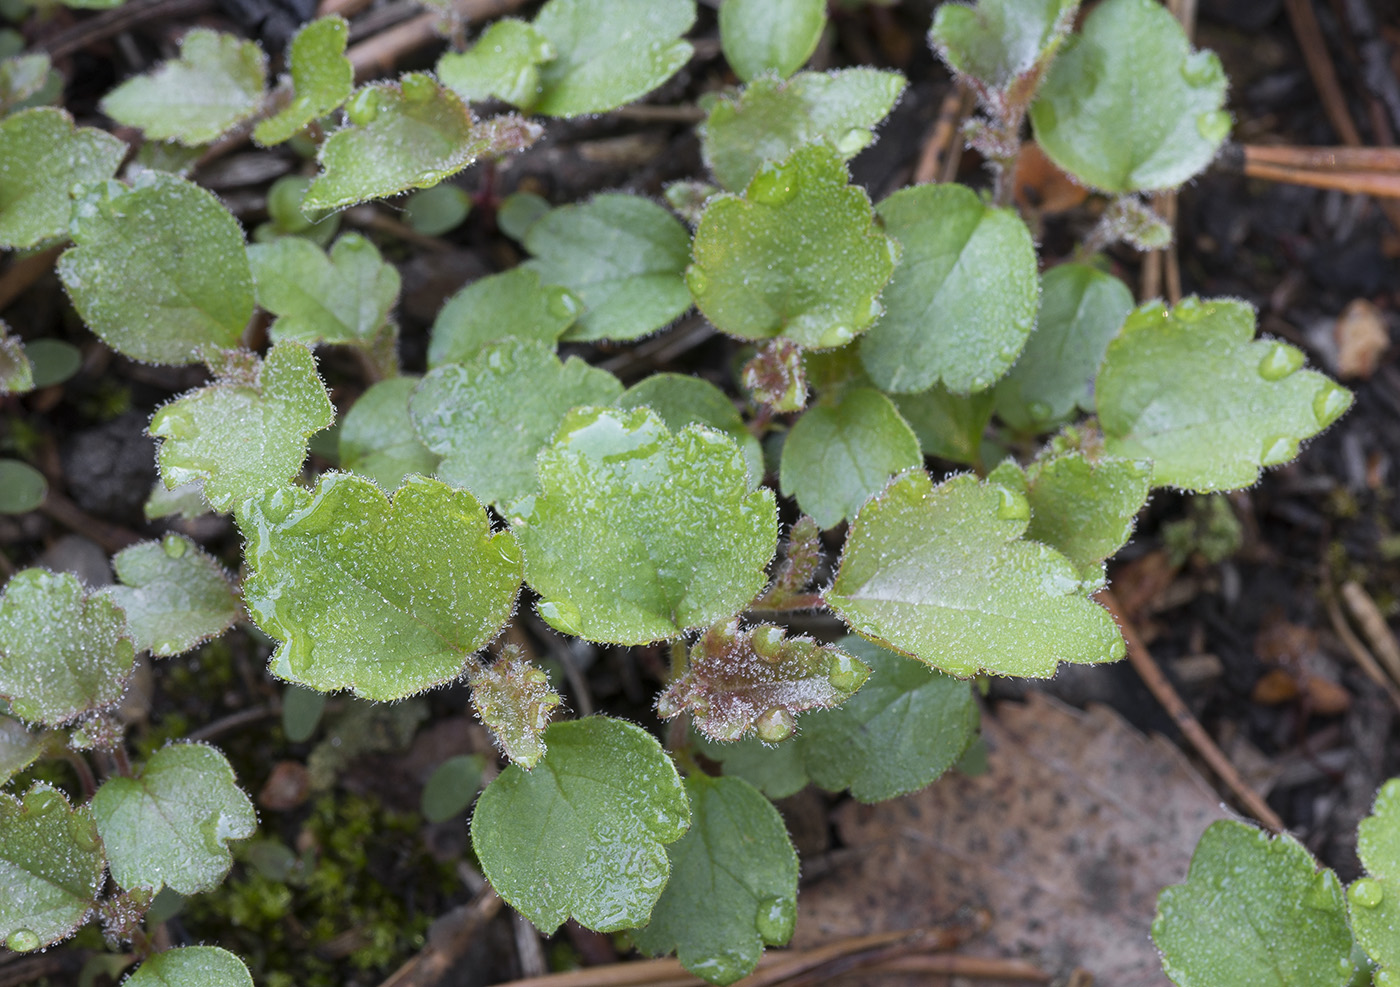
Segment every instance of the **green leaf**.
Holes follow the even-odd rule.
[[[736,191],[746,188],[765,163],[781,162],[806,143],[824,142],[835,148],[843,159],[849,159],[874,141],[873,128],[889,114],[907,84],[900,74],[857,67],[829,73],[801,73],[786,81],[759,76],[736,93],[722,98],[714,105],[701,131],[703,157],[718,181],[727,190]]]
[[[693,734],[698,749],[710,759],[723,764],[725,775],[743,779],[773,799],[785,798],[803,789],[810,780],[803,759],[802,743],[805,733],[799,732],[781,742],[772,745],[754,737],[733,741],[710,741],[701,734]],[[804,732],[808,722],[823,713],[812,713],[803,718],[800,724]]]
[[[1165,973],[1180,987],[1275,987],[1342,987],[1350,982],[1352,936],[1348,928],[1343,894],[1334,872],[1320,870],[1307,850],[1287,833],[1271,838],[1267,833],[1231,819],[1212,823],[1195,849],[1186,883],[1165,888],[1159,896],[1151,936],[1162,954]]]
[[[122,550],[112,560],[120,584],[100,591],[125,611],[135,647],[162,658],[183,653],[228,631],[240,613],[232,580],[217,561],[184,536],[169,533],[159,541],[142,542]]]
[[[552,347],[578,316],[583,306],[581,300],[568,289],[554,285],[542,285],[539,273],[526,265],[473,281],[449,299],[439,312],[433,326],[428,353],[429,368],[451,363],[465,363],[489,343],[509,337],[538,340]]]
[[[497,223],[501,231],[519,243],[523,243],[528,232],[535,222],[551,211],[551,205],[542,197],[530,192],[517,191],[508,195],[502,200],[497,213]]]
[[[92,813],[108,855],[113,878],[123,889],[149,888],[155,892],[166,886],[186,895],[215,890],[221,883],[233,863],[227,842],[252,836],[257,822],[253,806],[237,784],[233,770],[219,750],[203,744],[181,743],[160,748],[133,777],[109,776],[92,799]]]
[[[247,248],[258,305],[278,317],[268,331],[275,342],[292,341],[310,345],[318,343],[372,345],[383,330],[400,292],[400,277],[395,266],[384,262],[372,242],[357,233],[345,233],[332,246],[329,256],[309,240],[298,237],[283,237]]]
[[[185,520],[189,520],[209,513],[210,509],[203,496],[203,484],[199,481],[183,484],[168,490],[161,481],[157,480],[143,506],[143,512],[147,521],[175,516]]]
[[[47,387],[71,379],[81,368],[83,360],[81,351],[71,343],[56,339],[44,338],[25,343],[24,351],[33,368],[34,388]]]
[[[7,716],[0,715],[0,785],[4,785],[15,775],[29,766],[43,753],[45,746],[43,734],[31,732],[20,722]]]
[[[8,326],[0,319],[0,396],[25,393],[35,388],[33,366],[26,352],[23,341],[19,337],[10,334]]]
[[[0,116],[5,116],[20,108],[58,102],[62,94],[63,82],[62,76],[54,72],[49,56],[43,52],[0,58]]]
[[[348,22],[338,14],[312,20],[293,35],[288,50],[290,66],[292,97],[289,103],[273,115],[259,122],[253,131],[253,138],[259,145],[270,146],[289,140],[315,120],[332,112],[350,96],[354,82],[354,68],[345,54],[349,31]]]
[[[955,395],[940,383],[927,390],[912,394],[895,394],[890,396],[901,416],[913,430],[924,454],[960,463],[979,465],[983,435],[991,417],[993,405],[993,392],[988,390],[968,395]]]
[[[32,568],[23,570],[10,579],[0,596],[0,697],[8,701],[12,713],[28,722],[56,726],[73,720],[90,711],[108,708],[119,702],[134,666],[135,653],[123,611],[102,595],[87,592],[74,575]]]
[[[835,582],[826,595],[827,603],[860,635],[955,675],[993,674],[1038,677],[1052,676],[1060,660],[1085,663],[1117,660],[1125,646],[1109,613],[1085,597],[1085,587],[1070,561],[1050,547],[1023,539],[1031,511],[1023,496],[996,484],[980,484],[970,475],[955,476],[936,487],[922,470],[905,473],[863,507],[851,526]]]
[[[193,363],[213,357],[212,350],[236,347],[253,312],[254,297],[241,226],[211,193],[179,177],[159,172],[142,171],[130,189],[113,182],[91,187],[76,203],[71,233],[77,246],[60,257],[57,270],[74,305],[87,325],[113,349],[136,360],[172,364]]]
[[[695,424],[672,435],[658,416],[643,407],[629,411],[582,407],[567,414],[553,443],[538,455],[538,474],[542,492],[513,524],[526,554],[526,581],[541,597],[539,614],[557,630],[603,643],[638,644],[673,638],[690,629],[708,626],[741,610],[764,587],[766,566],[776,550],[776,506],[770,490],[749,491],[742,453],[729,437]]]
[[[691,298],[682,277],[690,255],[689,234],[669,211],[645,198],[618,193],[596,195],[589,202],[552,209],[529,227],[523,243],[535,258],[526,264],[547,284],[565,287],[582,299],[585,309],[564,337],[570,340],[632,340],[664,326],[690,308]]]
[[[471,697],[474,710],[495,736],[503,752],[511,762],[529,769],[535,767],[547,750],[542,737],[554,711],[561,704],[561,698],[550,686],[546,672],[524,659],[517,648],[512,647],[494,664],[471,676]]]
[[[1400,869],[1400,779],[1391,779],[1381,789],[1377,796],[1371,815],[1361,821],[1358,830],[1358,854],[1369,875],[1352,884],[1348,891],[1352,929],[1358,941],[1377,965],[1392,979],[1400,972]],[[1376,984],[1385,983],[1377,976]]]
[[[294,743],[302,743],[310,739],[315,733],[320,723],[326,703],[326,694],[298,685],[292,684],[283,689],[282,702],[282,726],[287,739]]]
[[[1079,0],[977,0],[976,6],[953,3],[942,4],[936,11],[929,41],[955,72],[972,77],[992,89],[1005,91],[1022,76],[1030,72],[1050,54],[1072,26]]]
[[[1230,300],[1201,301],[1192,295],[1169,313],[1161,303],[1148,303],[1130,315],[1118,337],[1110,343],[1095,385],[1098,413],[1109,454],[1153,461],[1153,486],[1174,486],[1198,492],[1236,489],[1254,484],[1263,467],[1281,465],[1297,456],[1300,442],[1332,424],[1352,405],[1351,393],[1316,371],[1300,370],[1305,358],[1300,350],[1279,341],[1254,340],[1254,310],[1245,302]]]
[[[923,464],[918,439],[887,396],[870,387],[850,387],[828,395],[807,410],[789,432],[782,450],[780,479],[783,495],[795,496],[802,511],[812,516],[824,530],[854,515],[867,499],[885,487],[892,475]]]
[[[125,981],[123,987],[253,987],[253,981],[245,965],[238,957],[224,949],[212,946],[190,946],[172,949],[156,954],[145,960],[133,975]]]
[[[1132,291],[1118,278],[1085,265],[1069,263],[1053,267],[1042,276],[1040,306],[1037,322],[1016,365],[995,387],[996,411],[1000,418],[1020,433],[1044,432],[1073,417],[1077,409],[1093,411],[1093,380],[1109,344],[1134,306]]]
[[[20,799],[0,792],[0,884],[7,892],[0,896],[0,942],[15,952],[29,952],[66,938],[87,920],[106,879],[103,852],[88,808],[72,808],[63,792],[38,782]]]
[[[783,335],[808,348],[830,348],[844,345],[872,324],[883,310],[877,299],[893,273],[899,245],[878,231],[865,190],[851,185],[839,154],[825,144],[804,145],[781,165],[768,165],[752,178],[744,197],[721,194],[708,202],[693,242],[693,261],[685,276],[699,310],[723,332],[743,339],[758,340]]]
[[[43,502],[47,494],[47,482],[43,474],[28,464],[14,459],[0,458],[0,514],[22,514],[37,509]]]
[[[754,971],[765,945],[786,945],[796,924],[798,861],[782,818],[772,804],[750,785],[739,778],[712,778],[696,773],[684,781],[690,800],[692,825],[683,838],[667,847],[672,875],[653,911],[649,924],[631,934],[639,949],[652,956],[676,951],[683,968],[713,984],[728,985]]]
[[[472,202],[471,196],[456,184],[445,183],[410,194],[404,204],[404,219],[414,231],[427,236],[441,236],[458,227],[470,213]]]
[[[748,81],[767,72],[773,72],[784,79],[801,67],[813,53],[827,21],[826,0],[724,0],[720,7],[719,22],[722,48],[730,65],[741,80]]]
[[[635,725],[611,718],[594,717],[552,724],[544,736],[550,751],[532,772],[512,764],[493,780],[479,799],[471,821],[472,844],[487,878],[502,897],[548,935],[571,916],[588,928],[608,932],[644,925],[667,881],[670,867],[664,845],[679,840],[689,825],[689,806],[680,778],[666,753],[652,736]]]
[[[987,389],[1015,363],[1035,322],[1039,289],[1035,249],[1028,228],[1013,210],[987,206],[974,191],[954,183],[905,188],[884,200],[877,209],[887,233],[904,247],[899,263],[882,299],[886,310],[861,343],[861,360],[876,385],[891,392],[921,392],[940,381],[952,392],[963,394]]]
[[[546,38],[529,23],[507,17],[492,24],[465,53],[448,52],[441,57],[437,66],[437,76],[466,102],[477,102],[495,97],[528,112],[541,95],[540,66],[554,58],[556,53]]]
[[[490,642],[511,614],[521,575],[520,553],[510,532],[492,534],[484,508],[468,493],[422,477],[409,476],[390,501],[372,482],[350,474],[323,474],[313,495],[294,489],[279,489],[248,505],[246,558],[251,572],[244,585],[245,604],[257,624],[280,643],[271,660],[277,676],[324,692],[347,688],[366,699],[398,699],[457,678],[471,654]]]
[[[701,377],[674,373],[658,373],[645,378],[627,389],[615,403],[617,407],[628,409],[645,406],[660,416],[671,431],[677,432],[691,423],[706,425],[730,436],[740,447],[744,454],[751,486],[757,487],[763,478],[763,462],[761,446],[747,427],[732,401],[717,387]]]
[[[558,55],[540,69],[541,96],[530,109],[541,114],[558,117],[573,117],[611,110],[641,98],[673,76],[690,58],[693,51],[691,44],[678,38],[691,28],[696,16],[694,0],[550,0],[537,15],[533,26]]]
[[[119,123],[141,129],[149,140],[173,140],[190,147],[211,143],[231,128],[255,115],[263,99],[266,77],[266,56],[257,43],[207,29],[193,29],[182,38],[179,59],[164,62],[148,74],[129,79],[106,95],[99,105],[101,111]]]
[[[480,754],[452,756],[442,763],[432,772],[425,784],[420,801],[420,812],[429,823],[445,822],[466,810],[474,800],[481,787],[485,758]]]
[[[409,474],[433,474],[440,458],[421,443],[413,426],[409,411],[409,400],[419,379],[415,377],[401,376],[377,382],[361,395],[345,416],[338,434],[340,467],[371,478],[386,491],[394,491]]]
[[[1079,34],[1066,41],[1048,72],[1029,111],[1037,142],[1057,166],[1086,184],[1109,193],[1148,191],[1177,187],[1207,167],[1230,130],[1230,116],[1223,108],[1227,82],[1218,57],[1211,51],[1193,52],[1179,22],[1156,0],[1106,0],[1092,9]]]
[[[616,378],[573,357],[561,362],[548,344],[535,340],[509,339],[485,347],[469,363],[441,366],[428,373],[410,400],[410,411],[419,436],[430,450],[444,457],[436,472],[446,482],[465,487],[485,502],[505,506],[536,491],[536,456],[551,440],[568,410],[577,406],[610,404],[623,390]]]
[[[194,480],[203,480],[206,500],[218,511],[229,511],[265,490],[288,483],[300,471],[306,455],[308,436],[333,424],[334,412],[310,351],[295,342],[275,345],[264,360],[252,359],[252,365],[233,366],[212,384],[162,407],[153,417],[148,433],[162,440],[156,457],[167,489]]]
[[[10,249],[34,246],[47,239],[68,235],[73,205],[70,192],[77,185],[106,181],[115,173],[128,149],[124,142],[95,128],[76,128],[72,118],[65,110],[37,107],[0,120],[0,248]]]

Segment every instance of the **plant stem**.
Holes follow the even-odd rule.
[[[116,770],[121,776],[130,778],[133,774],[132,766],[124,742],[119,741],[110,752]]]
[[[65,749],[62,756],[73,768],[78,777],[84,801],[89,800],[96,791],[97,785],[95,776],[86,758],[81,754],[75,751]]]

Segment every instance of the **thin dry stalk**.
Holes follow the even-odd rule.
[[[1389,674],[1393,682],[1400,684],[1400,645],[1379,608],[1367,592],[1357,582],[1349,581],[1341,585],[1340,592],[1342,599],[1370,646],[1371,650]]]
[[[1334,596],[1329,593],[1323,598],[1332,628],[1354,661],[1375,684],[1385,692],[1397,709],[1400,709],[1400,690],[1380,666],[1376,659],[1352,630]]]

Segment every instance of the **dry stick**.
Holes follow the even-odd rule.
[[[390,71],[399,58],[417,48],[442,38],[436,30],[444,15],[430,12],[409,20],[364,41],[351,46],[346,53],[354,68],[356,79],[362,79]],[[464,21],[482,20],[497,17],[510,12],[523,4],[524,0],[455,0],[455,14]]]
[[[1367,171],[1394,172],[1400,169],[1400,148],[1387,147],[1309,146],[1279,145],[1242,145],[1246,163],[1254,162],[1321,171]]]
[[[963,114],[964,92],[959,85],[953,84],[941,103],[937,118],[923,146],[912,177],[913,184],[923,184],[936,181],[941,173],[941,167],[946,155],[952,148],[957,139]]]
[[[427,946],[399,967],[389,978],[382,982],[381,987],[430,987],[439,983],[450,973],[490,921],[501,909],[503,902],[493,890],[487,887],[466,904],[441,917],[430,932]]]
[[[1342,599],[1368,641],[1372,651],[1384,666],[1396,683],[1400,683],[1400,648],[1383,615],[1372,599],[1360,585],[1353,581],[1347,581],[1340,589]]]
[[[1144,300],[1157,297],[1162,287],[1163,271],[1165,274],[1167,303],[1174,306],[1179,302],[1182,294],[1180,266],[1175,235],[1178,213],[1177,192],[1173,189],[1160,192],[1153,196],[1153,208],[1173,232],[1172,241],[1163,249],[1149,252],[1143,259],[1141,294]],[[1168,8],[1181,25],[1188,38],[1194,38],[1197,0],[1168,0]]]
[[[131,2],[84,20],[36,46],[36,50],[46,53],[55,60],[68,56],[90,45],[126,31],[147,20],[181,20],[190,18],[216,5],[213,0],[131,0]]]
[[[109,554],[115,554],[124,548],[141,540],[140,536],[129,529],[96,518],[83,511],[74,503],[50,487],[39,509],[45,514],[65,527],[94,541]]]
[[[1379,204],[1389,210],[1395,210],[1399,204],[1386,201],[1400,197],[1400,175],[1368,171],[1315,170],[1251,161],[1247,153],[1243,171],[1247,177],[1371,196],[1381,200]]]
[[[1115,618],[1126,643],[1128,660],[1174,722],[1223,783],[1233,792],[1241,804],[1265,827],[1279,833],[1286,831],[1283,822],[1259,795],[1242,778],[1232,764],[1197,720],[1158,666],[1138,634],[1136,627],[1123,611],[1110,590],[1100,591],[1097,598]]]
[[[1400,690],[1384,671],[1371,653],[1351,629],[1334,595],[1330,592],[1324,595],[1324,604],[1334,631],[1355,662],[1371,680],[1385,692],[1395,706],[1400,710]]]

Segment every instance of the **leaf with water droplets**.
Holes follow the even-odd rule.
[[[796,924],[798,860],[781,816],[768,800],[743,779],[692,774],[685,781],[692,817],[691,827],[681,839],[667,847],[672,874],[646,925],[630,934],[640,950],[654,956],[675,951],[684,969],[714,984],[728,985],[753,972],[765,945],[786,945]]]
[[[1357,940],[1376,964],[1391,978],[1400,975],[1400,777],[1385,783],[1378,794],[1371,813],[1358,827],[1358,855],[1368,874],[1352,884],[1348,891],[1352,929]]]
[[[0,319],[0,396],[4,395],[25,393],[34,388],[33,366],[25,350],[22,340],[17,336],[10,335],[9,326]]]
[[[467,102],[477,102],[495,97],[528,112],[541,95],[540,66],[554,58],[556,53],[546,38],[530,24],[514,18],[505,18],[490,25],[466,52],[446,52],[437,64],[437,76]]]
[[[1289,834],[1275,836],[1233,820],[1222,820],[1208,827],[1194,851],[1186,883],[1165,888],[1159,896],[1151,936],[1162,954],[1164,971],[1180,987],[1343,987],[1352,980],[1351,952],[1352,943],[1341,886],[1332,870],[1320,870],[1308,851]]]
[[[414,474],[430,475],[437,468],[440,458],[421,443],[413,426],[409,410],[409,400],[420,379],[412,376],[400,376],[377,382],[359,397],[344,418],[338,436],[340,467],[368,477],[387,492],[397,489],[407,475]]]
[[[1029,112],[1038,144],[1057,166],[1085,184],[1112,194],[1175,188],[1202,171],[1210,162],[1230,130],[1231,120],[1224,106],[1227,81],[1219,58],[1211,51],[1193,51],[1180,22],[1157,0],[1106,0],[1091,11],[1078,34],[1066,41],[1046,74]]]
[[[6,892],[0,895],[0,942],[15,952],[26,952],[45,947],[70,935],[87,919],[105,882],[105,864],[102,848],[88,808],[72,808],[63,792],[38,782],[21,799],[0,792],[0,885]]]
[[[618,193],[597,195],[587,202],[553,209],[531,224],[523,242],[534,258],[525,265],[537,272],[544,283],[570,289],[586,306],[564,337],[570,340],[631,340],[657,330],[684,313],[692,302],[682,276],[691,251],[687,229],[664,208],[643,197]]]
[[[941,381],[954,393],[964,394],[988,388],[1015,363],[1035,322],[1039,288],[1035,249],[1028,229],[1014,211],[986,205],[970,188],[950,183],[906,188],[886,198],[877,208],[886,232],[904,248],[889,286],[881,297],[886,310],[860,344],[861,361],[875,383],[889,392],[920,392]]]
[[[354,81],[354,68],[345,54],[349,31],[348,22],[338,14],[312,20],[296,32],[289,45],[290,79],[283,82],[293,90],[291,100],[275,114],[259,122],[253,131],[253,138],[259,145],[270,146],[289,140],[315,120],[332,112],[350,96]]]
[[[961,75],[970,76],[989,89],[1006,91],[1023,76],[1045,63],[1072,26],[1079,0],[977,0],[976,5],[946,2],[937,8],[929,38],[930,43],[952,69]]]
[[[256,113],[263,99],[266,77],[266,56],[256,42],[242,40],[232,35],[200,28],[189,31],[181,41],[179,58],[162,63],[150,73],[131,78],[107,94],[99,104],[101,111],[121,124],[141,129],[149,141],[173,140],[190,147],[208,144]]]
[[[166,886],[186,895],[215,890],[220,885],[232,864],[228,841],[249,838],[256,828],[256,814],[246,794],[238,787],[232,767],[218,750],[205,744],[181,743],[160,748],[132,777],[115,776],[107,779],[92,798],[92,813],[109,859],[113,879],[124,889],[147,888],[157,891]]]
[[[560,336],[572,325],[583,309],[582,300],[568,289],[557,285],[543,285],[538,271],[526,266],[518,267],[476,280],[452,296],[440,310],[433,325],[428,354],[428,366],[432,368],[451,363],[466,363],[489,343],[510,337],[538,340],[553,348]]]
[[[45,749],[44,734],[30,731],[20,722],[8,716],[0,715],[0,785],[4,785],[16,774],[26,768],[36,760]]]
[[[135,649],[128,634],[125,614],[113,602],[97,593],[89,593],[74,575],[27,568],[14,576],[0,595],[0,697],[8,700],[11,712],[28,722],[54,726],[66,723],[88,712],[112,707],[119,701],[134,666]]]
[[[755,175],[743,197],[720,194],[709,201],[698,225],[686,279],[700,311],[723,332],[743,339],[760,340],[782,335],[804,347],[817,349],[840,347],[868,328],[883,311],[877,299],[894,271],[899,245],[879,231],[865,190],[849,184],[846,169],[835,149],[821,143],[803,146],[783,163],[767,165]]]
[[[77,245],[58,260],[57,271],[83,321],[113,349],[136,360],[172,364],[192,363],[214,357],[213,351],[236,347],[254,309],[253,290],[241,225],[210,192],[175,175],[144,170],[129,189],[113,181],[89,187],[74,205],[72,236]]]
[[[0,248],[12,249],[34,246],[44,240],[68,234],[73,207],[71,192],[76,185],[106,181],[115,173],[128,149],[124,142],[95,128],[76,128],[72,117],[63,110],[48,107],[25,110],[0,121]]]
[[[750,491],[743,456],[732,438],[696,424],[672,434],[656,414],[643,407],[629,411],[582,407],[566,415],[553,444],[542,451],[537,460],[541,493],[512,520],[526,555],[526,581],[542,597],[538,612],[558,631],[605,643],[638,644],[674,638],[689,629],[708,626],[741,610],[764,587],[766,566],[776,550],[777,522],[774,496],[766,489]]]
[[[1085,663],[1117,660],[1124,654],[1124,643],[1109,613],[1085,596],[1086,589],[1072,563],[1053,548],[1024,538],[1031,510],[1024,496],[997,484],[981,484],[970,475],[955,476],[935,488],[927,474],[918,469],[902,475],[864,506],[852,523],[834,585],[826,595],[827,602],[858,634],[952,674],[966,676],[982,673],[1035,677],[1051,676],[1061,661]]]
[[[721,43],[727,61],[741,80],[748,81],[766,73],[775,73],[780,77],[787,77],[801,67],[813,53],[827,22],[826,0],[724,0],[720,7],[719,20]]]
[[[668,879],[670,869],[665,845],[681,838],[689,824],[689,805],[676,768],[654,737],[637,726],[612,718],[592,717],[552,724],[543,736],[549,751],[532,771],[511,764],[483,791],[471,819],[471,842],[485,874],[500,895],[547,935],[571,917],[590,929],[607,932],[644,925]]]
[[[53,69],[51,60],[45,52],[28,54],[16,54],[0,59],[0,117],[6,116],[19,109],[51,104],[60,100],[64,84],[63,77]],[[18,37],[11,32],[12,37]]]
[[[390,500],[370,481],[352,474],[328,474],[321,476],[313,493],[284,487],[246,505],[243,526],[249,575],[244,585],[245,604],[256,623],[280,643],[270,662],[276,676],[325,692],[346,688],[365,698],[391,701],[457,678],[473,653],[492,640],[511,614],[521,578],[521,554],[510,532],[492,533],[484,508],[469,493],[426,478],[410,475]]]
[[[234,366],[211,385],[188,394],[161,408],[153,417],[148,433],[162,440],[156,457],[167,488],[202,478],[206,498],[217,511],[235,510],[243,501],[270,488],[287,484],[302,468],[309,436],[333,423],[334,412],[310,351],[296,342],[275,345],[266,358]]]
[[[873,129],[889,114],[907,84],[899,73],[856,67],[828,73],[804,72],[784,81],[771,77],[758,77],[733,94],[719,98],[701,129],[702,153],[719,184],[732,192],[745,189],[765,163],[781,162],[806,143],[823,142],[834,148],[844,160],[852,158],[874,140]]]
[[[617,407],[628,409],[644,406],[659,414],[669,429],[675,432],[692,423],[705,425],[727,434],[738,443],[744,454],[752,487],[762,482],[764,467],[761,446],[745,424],[734,404],[718,387],[701,377],[674,373],[658,373],[647,377],[628,388],[615,403]]]
[[[478,716],[490,729],[509,760],[528,769],[535,767],[546,751],[542,736],[554,711],[561,704],[561,697],[550,687],[546,672],[524,659],[517,648],[511,647],[490,667],[470,675],[472,705]]]
[[[983,436],[992,414],[993,394],[989,389],[969,395],[954,394],[940,383],[927,390],[912,394],[895,394],[889,395],[901,416],[914,431],[924,455],[934,456],[954,462],[975,465],[980,463]]]
[[[249,245],[248,254],[258,305],[278,317],[268,331],[274,341],[294,341],[309,345],[320,343],[374,345],[383,334],[394,332],[386,322],[399,295],[400,277],[395,266],[384,262],[374,244],[357,233],[345,233],[331,247],[329,256],[311,241],[301,237],[280,237],[270,242]]]
[[[125,611],[135,646],[161,658],[181,654],[226,632],[240,613],[231,577],[216,560],[184,536],[168,533],[162,540],[143,542],[124,549],[113,558],[113,566],[121,584],[100,591]]]
[[[430,450],[444,457],[436,472],[446,482],[465,487],[485,502],[505,506],[536,491],[536,456],[551,440],[568,410],[577,406],[610,404],[623,390],[616,377],[573,356],[561,362],[551,346],[537,340],[510,339],[484,347],[469,363],[440,366],[423,378],[409,403],[416,431]]]
[[[1133,312],[1107,350],[1095,387],[1098,415],[1109,454],[1153,461],[1153,486],[1174,486],[1198,492],[1238,489],[1255,483],[1262,469],[1295,459],[1300,442],[1330,425],[1352,405],[1352,394],[1318,372],[1302,369],[1303,353],[1284,342],[1254,339],[1254,311],[1246,302],[1217,299],[1203,302],[1192,295],[1168,312],[1161,303],[1150,303]]]
[[[188,946],[171,949],[158,953],[143,961],[140,967],[123,983],[123,987],[253,987],[253,981],[243,961],[229,951],[213,946]]]

